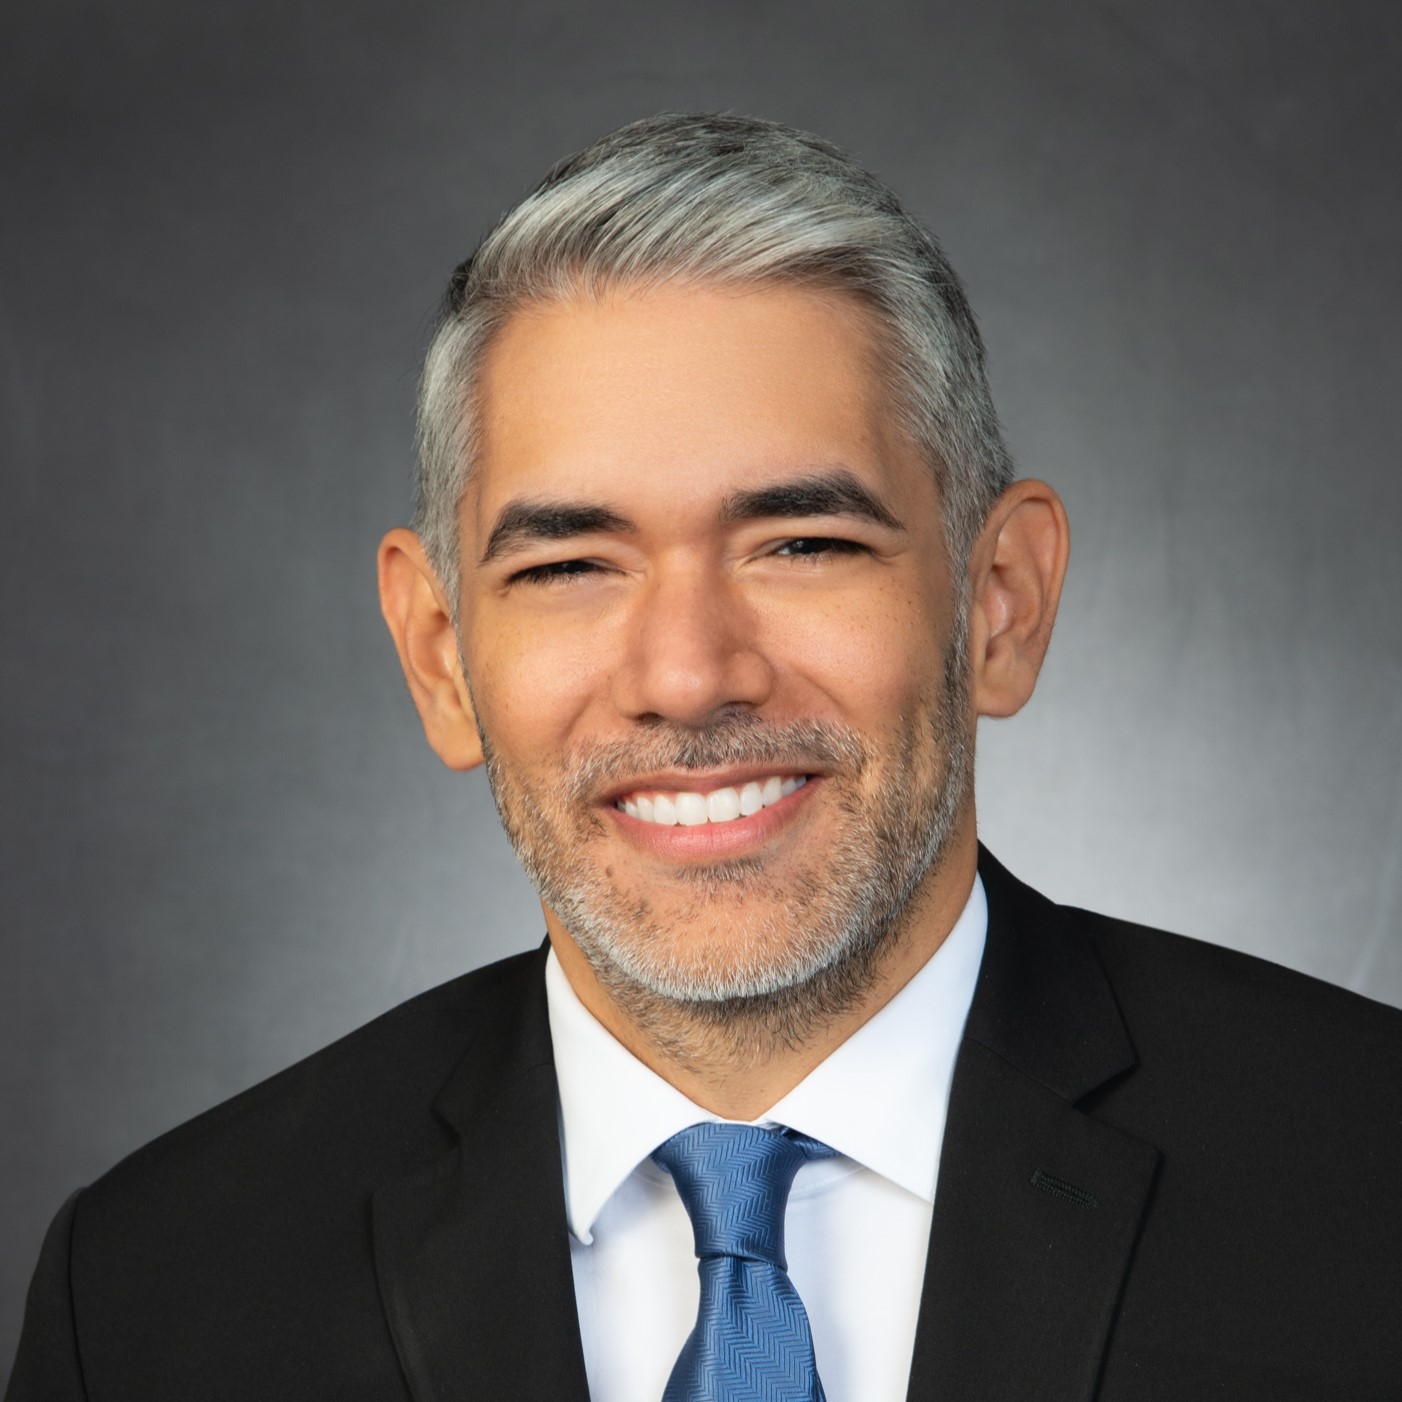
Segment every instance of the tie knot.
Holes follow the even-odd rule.
[[[651,1157],[672,1176],[693,1225],[696,1255],[703,1260],[713,1256],[743,1257],[767,1262],[787,1271],[784,1247],[784,1219],[788,1195],[798,1169],[806,1159],[830,1157],[836,1152],[817,1141],[790,1131],[776,1131],[745,1125],[704,1122],[684,1129],[661,1145]]]

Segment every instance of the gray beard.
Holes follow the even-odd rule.
[[[780,1050],[793,1050],[868,994],[916,914],[927,877],[938,870],[973,784],[965,629],[959,628],[947,651],[938,695],[878,757],[849,726],[818,722],[775,726],[748,712],[722,716],[702,731],[660,723],[634,740],[592,746],[578,754],[547,794],[530,789],[499,759],[483,735],[489,784],[509,840],[544,902],[562,921],[616,1006],[662,1055],[685,1065],[722,1057],[736,1067],[758,1064]],[[644,895],[627,897],[586,849],[604,830],[589,801],[612,780],[663,769],[715,769],[735,765],[824,770],[842,809],[841,838],[777,890],[761,856],[680,869],[674,876],[688,887],[689,901],[664,929]],[[772,909],[753,924],[741,950],[725,955],[704,937],[714,903],[749,886],[770,894]],[[885,760],[886,778],[871,801],[863,801],[856,783],[878,758]]]

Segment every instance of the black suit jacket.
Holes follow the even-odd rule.
[[[1392,1399],[1402,1395],[1402,1014],[1267,963],[1049,903],[982,854],[991,917],[986,953],[953,1081],[909,1397],[947,1402],[1155,1402],[1159,1399]],[[507,960],[434,990],[143,1149],[66,1204],[47,1237],[32,1289],[10,1402],[414,1399],[418,1402],[585,1402],[587,1395],[572,1286],[541,952]]]

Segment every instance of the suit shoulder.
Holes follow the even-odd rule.
[[[1167,1001],[1175,993],[1178,1011],[1200,1008],[1228,1012],[1241,1019],[1260,1018],[1294,1023],[1303,1031],[1322,1033],[1347,1028],[1352,1039],[1363,1033],[1402,1048],[1402,1011],[1331,983],[1260,957],[1197,939],[1074,908],[1064,908],[1091,941],[1117,988],[1130,997],[1137,991],[1159,990],[1154,1001]]]
[[[516,1007],[542,977],[542,955],[535,951],[501,960],[419,994],[261,1082],[168,1131],[131,1154],[83,1192],[84,1215],[89,1218],[110,1203],[148,1195],[154,1184],[178,1181],[187,1186],[211,1175],[233,1182],[241,1159],[285,1160],[289,1168],[319,1147],[329,1162],[338,1157],[362,1164],[369,1175],[393,1166],[369,1162],[377,1149],[396,1158],[395,1144],[412,1154],[441,1141],[442,1132],[430,1110],[435,1092],[470,1049],[479,1028],[506,1008]]]
[[[1115,1331],[1119,1357],[1156,1370],[1166,1357],[1193,1358],[1200,1378],[1217,1377],[1232,1395],[1261,1395],[1260,1360],[1270,1360],[1276,1383],[1318,1395],[1383,1396],[1378,1380],[1396,1377],[1395,1313],[1402,1286],[1402,1200],[1397,1193],[1395,1164],[1402,1149],[1402,1012],[1261,958],[1097,915],[1077,919],[1097,953],[1135,1049],[1136,1065],[1083,1101],[1081,1109],[1157,1148],[1161,1159]],[[1141,1378],[1106,1386],[1117,1397],[1143,1394]]]
[[[1240,1106],[1243,1124],[1260,1124],[1262,1111],[1273,1108],[1283,1126],[1307,1116],[1318,1130],[1333,1124],[1353,1141],[1365,1127],[1376,1135],[1374,1147],[1402,1148],[1402,1011],[1270,961],[1202,941],[1087,912],[1067,910],[1098,955],[1130,1033],[1147,1083],[1188,1087],[1204,1113],[1214,1106],[1229,1116]]]
[[[542,1057],[543,953],[536,952],[500,962],[417,996],[280,1073],[154,1140],[84,1190],[72,1205],[67,1294],[81,1339],[85,1372],[105,1380],[106,1396],[146,1396],[155,1359],[164,1377],[185,1380],[159,1396],[301,1396],[302,1388],[267,1380],[301,1354],[290,1348],[247,1352],[241,1331],[268,1340],[320,1334],[342,1377],[357,1379],[357,1395],[399,1396],[398,1372],[371,1262],[375,1193],[459,1149],[457,1137],[434,1104],[447,1085],[492,1083],[494,1061],[484,1049],[516,1035],[532,1065]]]

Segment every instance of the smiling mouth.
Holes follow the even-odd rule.
[[[706,791],[639,791],[626,794],[615,800],[614,806],[632,818],[657,826],[696,826],[727,823],[751,816],[791,795],[808,782],[807,775],[773,775],[736,786],[722,787]]]

